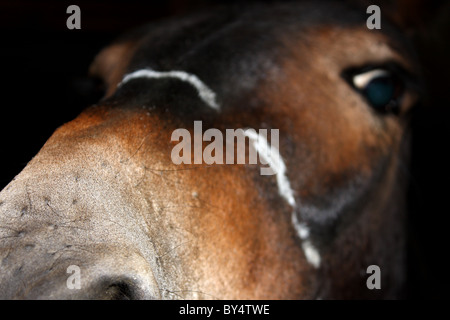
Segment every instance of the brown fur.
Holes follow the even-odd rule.
[[[299,203],[297,210],[315,227],[313,236],[323,258],[318,270],[307,262],[291,221],[292,208],[279,196],[274,177],[261,177],[257,166],[231,165],[174,165],[169,157],[174,144],[170,141],[172,130],[187,124],[168,106],[153,109],[139,105],[139,100],[117,96],[117,87],[144,42],[139,39],[113,44],[97,57],[90,71],[102,77],[108,88],[105,100],[83,112],[78,118],[58,129],[24,171],[1,192],[0,254],[2,258],[1,295],[8,298],[118,298],[110,288],[125,283],[132,292],[131,298],[309,299],[314,298],[395,298],[402,289],[404,260],[403,207],[403,185],[399,173],[406,139],[404,114],[416,99],[414,92],[406,92],[400,116],[376,114],[359,95],[341,78],[341,71],[349,67],[395,61],[413,74],[416,61],[393,45],[394,39],[384,33],[368,30],[363,27],[326,25],[279,37],[282,58],[257,84],[254,91],[241,99],[232,100],[219,116],[205,115],[207,126],[223,128],[246,126],[280,128],[280,151],[288,169],[287,173]],[[354,185],[364,190],[363,195],[351,200],[352,207],[327,220],[319,214]],[[80,292],[65,289],[65,268],[71,264],[80,265],[85,286]],[[365,286],[365,268],[371,264],[380,264],[383,274],[383,291],[370,291]],[[261,104],[261,108],[239,113],[242,101]],[[308,215],[309,209],[318,207],[318,212]],[[203,118],[200,108],[197,117]]]

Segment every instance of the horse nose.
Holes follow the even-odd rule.
[[[62,299],[66,300],[89,299],[99,300],[112,299],[160,299],[160,291],[153,271],[156,267],[153,262],[155,254],[150,250],[146,250],[114,230],[104,234],[94,233],[82,234],[77,229],[67,228],[68,224],[55,223],[56,218],[51,221],[37,221],[32,217],[38,215],[30,212],[28,217],[22,216],[10,221],[3,219],[14,211],[7,206],[9,202],[5,202],[0,208],[0,299]],[[115,237],[108,238],[108,233],[113,233]],[[74,234],[67,232],[72,230]]]
[[[121,257],[108,257],[110,261],[88,260],[79,265],[71,264],[80,260],[70,258],[60,263],[47,264],[35,260],[28,264],[16,263],[16,259],[12,253],[10,256],[5,256],[0,262],[3,266],[0,276],[0,299],[55,300],[152,300],[161,298],[158,285],[147,263],[143,263],[134,257],[130,257],[128,262]]]
[[[106,247],[95,252],[96,259],[87,260],[79,266],[77,265],[68,265],[65,271],[65,277],[63,285],[65,288],[61,295],[65,299],[113,300],[153,300],[161,298],[158,284],[153,273],[153,269],[146,258],[131,248]]]
[[[68,293],[68,298],[73,299],[106,300],[153,300],[161,298],[158,283],[157,283],[152,269],[147,260],[137,253],[125,253],[116,249],[104,251],[104,256],[97,260],[89,261],[80,267],[73,265],[67,267],[65,285]],[[102,254],[96,253],[97,256]]]
[[[140,226],[134,207],[124,202],[106,201],[102,203],[91,194],[78,195],[75,205],[73,201],[75,196],[70,191],[89,187],[98,190],[101,195],[106,188],[109,193],[114,192],[111,186],[98,181],[64,178],[23,178],[19,177],[0,193],[0,299],[160,299],[160,291],[154,273],[158,268],[154,247],[149,246],[150,238]],[[59,194],[49,194],[49,190],[58,190]],[[61,176],[71,176],[63,170]],[[114,193],[110,198],[121,199]],[[40,188],[34,187],[40,183]]]

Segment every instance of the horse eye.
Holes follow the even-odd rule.
[[[400,107],[399,99],[400,99],[403,89],[400,79],[389,71],[384,69],[374,69],[372,70],[353,75],[352,80],[352,84],[365,98],[372,108],[381,113],[391,113],[398,114]]]

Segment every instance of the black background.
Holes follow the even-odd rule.
[[[87,79],[87,70],[96,53],[124,31],[150,21],[214,5],[220,1],[205,0],[137,1],[10,1],[0,2],[0,68],[1,72],[0,103],[0,191],[16,175],[39,150],[55,129],[64,123],[73,119],[86,107],[96,102],[101,96],[95,89],[97,85]],[[409,192],[409,264],[408,275],[409,281],[408,298],[450,298],[447,261],[450,227],[448,203],[450,199],[449,189],[449,140],[450,124],[449,115],[450,89],[449,82],[450,50],[447,42],[450,38],[450,5],[436,11],[416,41],[424,68],[428,89],[427,105],[415,109],[412,120],[413,138],[411,172],[411,184]],[[81,30],[67,30],[66,25],[66,7],[75,3],[81,7]]]

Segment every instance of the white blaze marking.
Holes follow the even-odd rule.
[[[245,130],[244,135],[249,137],[252,142],[254,147],[260,156],[260,157],[264,159],[274,172],[275,172],[276,176],[279,193],[292,207],[296,206],[295,200],[293,195],[293,191],[290,185],[290,183],[286,175],[286,167],[284,162],[277,148],[271,147],[265,137],[256,133],[256,131],[249,130]]]
[[[120,86],[126,83],[131,80],[141,78],[149,78],[153,79],[168,78],[175,78],[187,82],[196,88],[199,96],[208,106],[215,110],[219,111],[220,107],[216,100],[216,94],[195,75],[182,71],[157,71],[150,69],[142,69],[133,72],[129,74],[125,75],[122,81],[119,85]]]
[[[305,240],[302,244],[302,248],[306,257],[308,262],[316,268],[320,267],[321,259],[320,255],[318,251],[312,244],[309,240]]]
[[[317,268],[320,266],[321,260],[320,254],[308,238],[310,235],[310,231],[308,227],[305,223],[300,223],[294,210],[292,214],[292,223],[299,237],[302,241],[302,248],[306,258],[308,262],[312,265]]]
[[[294,211],[294,213],[292,215],[292,223],[300,238],[303,240],[308,238],[310,234],[309,229],[306,224],[302,223],[299,222],[297,216]]]
[[[265,137],[256,133],[255,131],[245,130],[245,135],[249,137],[258,153],[268,164],[276,174],[277,183],[280,196],[284,198],[290,206],[294,209],[296,208],[296,202],[294,197],[294,193],[290,185],[289,180],[286,175],[286,166],[277,148],[271,147]],[[292,223],[299,237],[302,241],[302,248],[308,262],[316,268],[320,267],[321,259],[319,252],[309,240],[310,232],[308,226],[304,223],[300,223],[294,210],[292,213]]]

